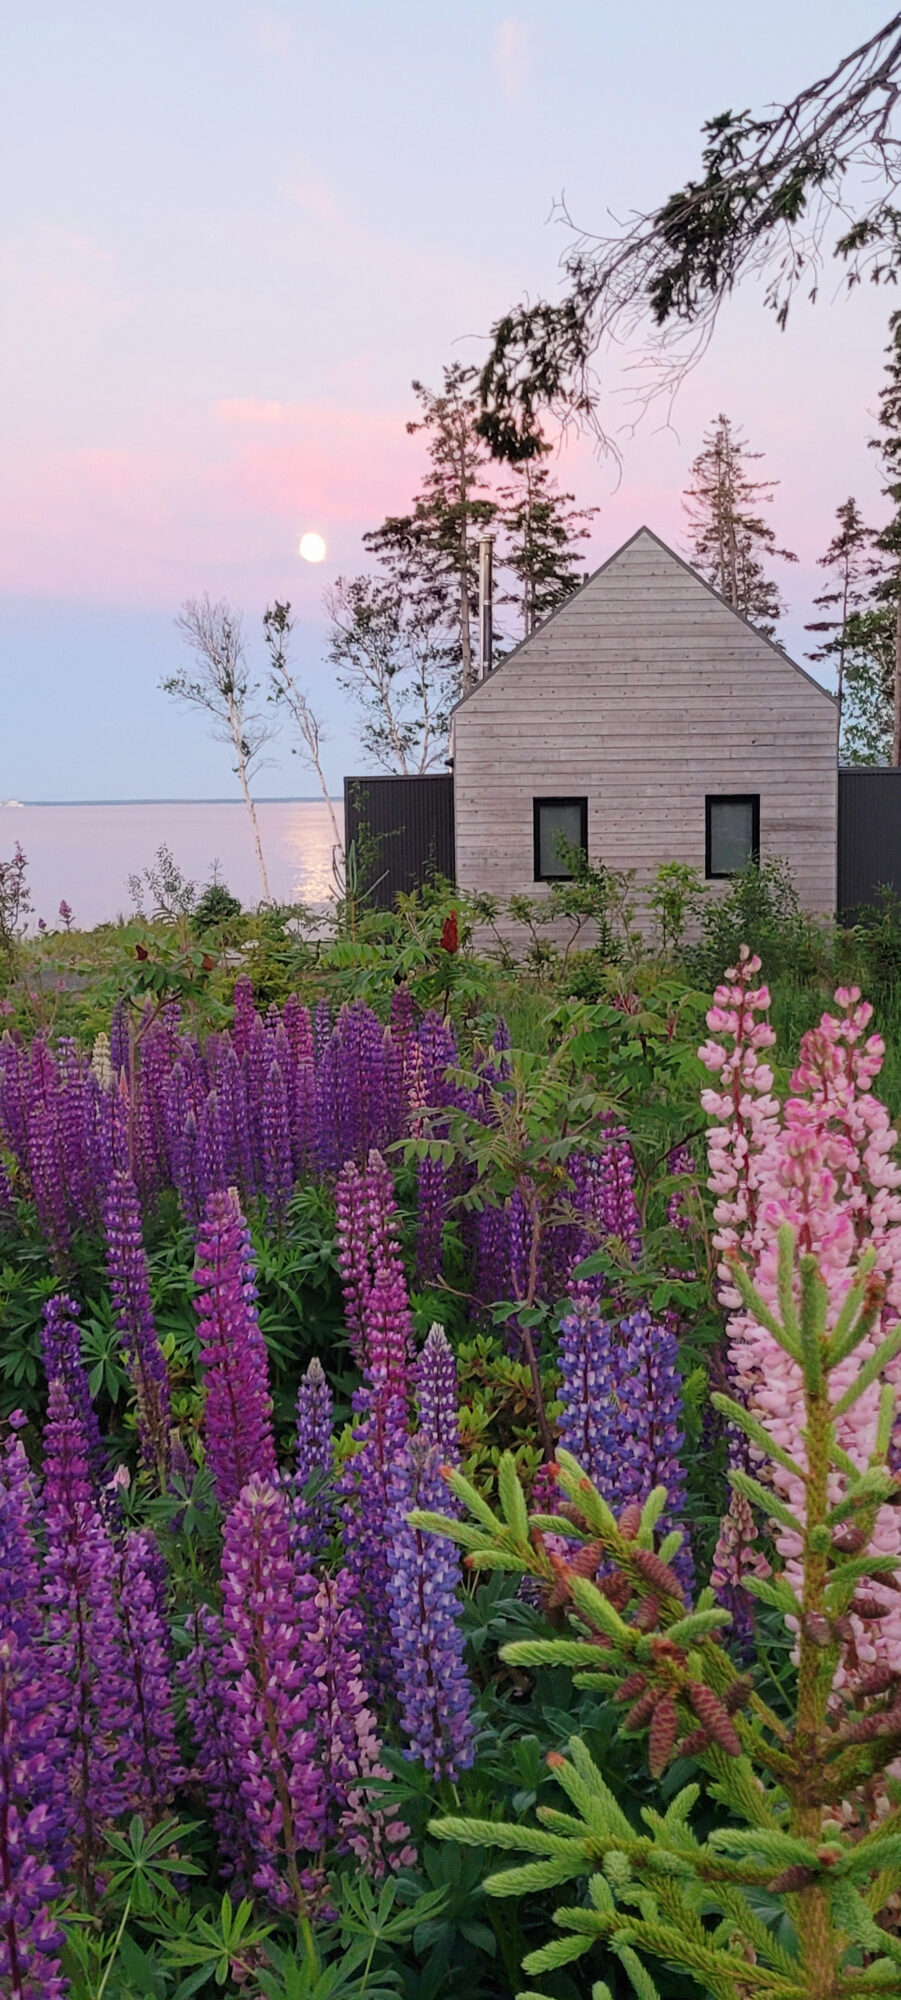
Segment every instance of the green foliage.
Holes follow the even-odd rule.
[[[787,862],[779,856],[752,863],[734,878],[724,896],[707,898],[700,914],[700,941],[683,949],[683,961],[690,976],[698,986],[711,987],[720,979],[724,968],[735,962],[742,942],[760,956],[772,978],[786,976],[806,981],[818,979],[828,967],[831,941],[826,927],[803,912]]]

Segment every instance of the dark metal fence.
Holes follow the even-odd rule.
[[[841,919],[850,923],[861,908],[874,902],[878,888],[888,885],[901,897],[901,768],[844,768],[839,771],[838,810],[838,912]]]
[[[410,777],[394,776],[346,777],[344,782],[346,850],[353,847],[358,871],[358,885],[376,908],[391,909],[398,893],[410,893],[431,876],[440,875],[453,880],[455,870],[453,780],[449,773]]]

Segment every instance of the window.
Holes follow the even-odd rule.
[[[706,796],[706,875],[708,879],[731,877],[759,859],[760,829],[760,794],[747,795]]]
[[[572,879],[573,871],[566,861],[563,850],[570,847],[579,849],[587,860],[587,798],[536,798],[533,802],[534,828],[534,879],[548,881]]]

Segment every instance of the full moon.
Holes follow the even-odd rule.
[[[302,535],[299,542],[299,554],[306,561],[312,563],[319,563],[324,559],[327,551],[327,545],[322,535],[314,531],[309,531]]]

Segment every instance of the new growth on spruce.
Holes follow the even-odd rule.
[[[693,1758],[699,1775],[659,1808],[642,1807],[640,1831],[627,1819],[581,1740],[548,1758],[569,1810],[539,1806],[536,1826],[450,1816],[431,1822],[437,1836],[524,1854],[525,1863],[487,1877],[490,1895],[522,1896],[573,1881],[588,1886],[554,1912],[560,1935],[523,1961],[527,1975],[546,1973],[601,1946],[615,1955],[643,2000],[658,1993],[648,1961],[677,1967],[717,2000],[848,2000],[901,1991],[901,1939],[880,1917],[901,1886],[901,1809],[880,1790],[882,1775],[901,1751],[901,1676],[887,1663],[852,1682],[841,1668],[851,1620],[878,1625],[884,1608],[873,1592],[897,1567],[879,1548],[879,1517],[901,1503],[901,1488],[889,1462],[896,1392],[886,1375],[901,1347],[901,1325],[879,1337],[885,1290],[871,1250],[860,1251],[838,1306],[817,1256],[803,1248],[788,1222],[778,1230],[775,1308],[734,1258],[731,1275],[743,1310],[798,1370],[803,1394],[803,1451],[795,1458],[769,1437],[758,1417],[727,1396],[713,1400],[754,1446],[759,1477],[733,1471],[733,1485],[779,1533],[773,1575],[746,1577],[746,1589],[780,1613],[796,1638],[797,1679],[795,1715],[778,1716],[721,1643],[730,1618],[708,1587],[689,1610],[677,1575],[679,1532],[654,1540],[668,1497],[661,1486],[618,1518],[573,1458],[561,1450],[557,1470],[568,1534],[579,1544],[567,1560],[544,1537],[560,1533],[560,1514],[529,1516],[511,1458],[501,1467],[499,1517],[457,1471],[444,1474],[468,1518],[412,1515],[412,1522],[456,1540],[474,1568],[501,1568],[538,1578],[548,1605],[564,1609],[573,1635],[515,1642],[502,1655],[520,1668],[556,1665],[623,1707],[623,1729],[645,1741],[650,1775],[660,1779],[675,1756]],[[845,1415],[875,1391],[877,1414],[866,1464],[855,1463],[838,1439]],[[702,1839],[690,1822],[704,1788],[730,1818]],[[777,1465],[789,1474],[804,1510],[792,1510],[774,1488]],[[763,1921],[761,1897],[781,1914],[781,1922]],[[781,1529],[791,1538],[791,1556],[780,1552]]]

